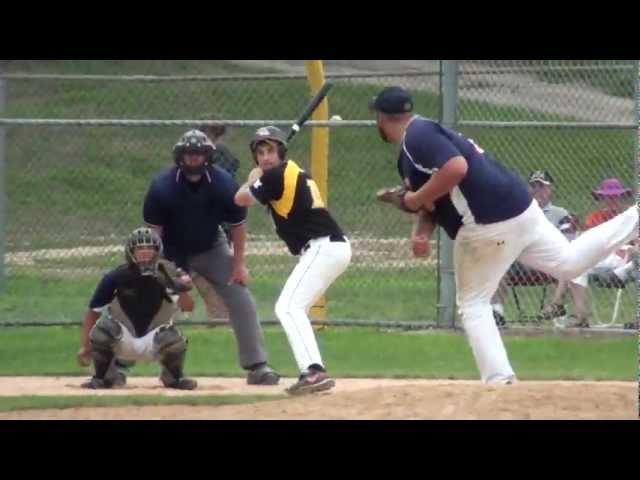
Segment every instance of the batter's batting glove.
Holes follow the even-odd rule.
[[[376,197],[379,201],[390,204],[396,208],[402,211],[409,213],[417,213],[418,211],[410,210],[406,205],[404,201],[404,197],[408,191],[406,187],[402,185],[391,188],[386,188],[382,189],[377,192]]]

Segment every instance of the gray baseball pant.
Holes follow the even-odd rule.
[[[190,257],[188,259],[189,268],[205,278],[213,287],[223,301],[229,313],[230,323],[234,332],[237,344],[240,366],[246,369],[255,364],[267,362],[267,356],[262,329],[258,319],[255,302],[248,288],[239,284],[228,284],[232,269],[232,262],[233,256],[224,235],[220,235],[210,250]]]

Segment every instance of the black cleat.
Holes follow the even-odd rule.
[[[247,377],[247,384],[252,385],[277,385],[280,379],[280,375],[274,370],[266,364],[264,364],[249,371]]]
[[[113,387],[113,383],[104,379],[100,379],[94,376],[87,381],[81,384],[81,388],[92,389],[110,389]]]

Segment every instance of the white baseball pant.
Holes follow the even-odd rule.
[[[160,326],[148,332],[143,336],[138,338],[132,335],[127,327],[123,325],[122,332],[122,337],[114,347],[114,352],[117,357],[124,360],[135,361],[153,361],[158,360],[158,354],[157,347],[154,343],[154,338]]]
[[[589,274],[595,269],[608,269],[612,270],[622,278],[624,278],[624,272],[630,268],[629,263],[625,258],[621,257],[616,251],[606,257],[577,277],[571,280],[571,283],[578,285],[584,288],[588,288],[588,282]]]
[[[275,306],[275,312],[284,329],[291,347],[300,372],[304,372],[312,363],[324,366],[312,326],[308,314],[310,308],[324,293],[329,287],[347,268],[351,259],[351,248],[349,242],[332,242],[329,237],[320,237],[310,241],[308,249],[302,254],[298,263],[288,278]]]
[[[609,255],[622,245],[638,236],[638,207],[634,206],[609,221],[589,230],[570,243],[545,217],[537,202],[533,201],[530,207],[520,215],[506,221],[485,225],[470,224],[462,226],[454,244],[454,262],[455,266],[458,309],[483,382],[503,382],[514,374],[498,329],[494,321],[490,301],[502,277],[515,260],[562,280],[574,279]]]

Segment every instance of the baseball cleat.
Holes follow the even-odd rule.
[[[171,383],[164,383],[164,387],[181,390],[194,390],[197,386],[197,381],[193,379],[186,377],[181,377],[181,378]]]
[[[87,389],[111,389],[114,385],[109,381],[95,377],[91,377],[89,380],[81,384],[81,387]]]
[[[298,381],[286,389],[286,392],[291,395],[300,395],[330,390],[335,386],[335,381],[329,377],[326,372],[312,370],[301,375]]]
[[[124,387],[127,382],[127,378],[125,373],[121,370],[117,370],[116,372],[111,375],[107,374],[105,381],[110,383],[114,387]]]
[[[487,384],[496,385],[510,385],[515,384],[517,383],[517,379],[515,375],[504,376],[500,375],[497,375],[492,377],[486,381]]]
[[[249,371],[247,377],[247,384],[252,385],[277,385],[280,379],[280,375],[274,370],[266,364],[261,365]]]

